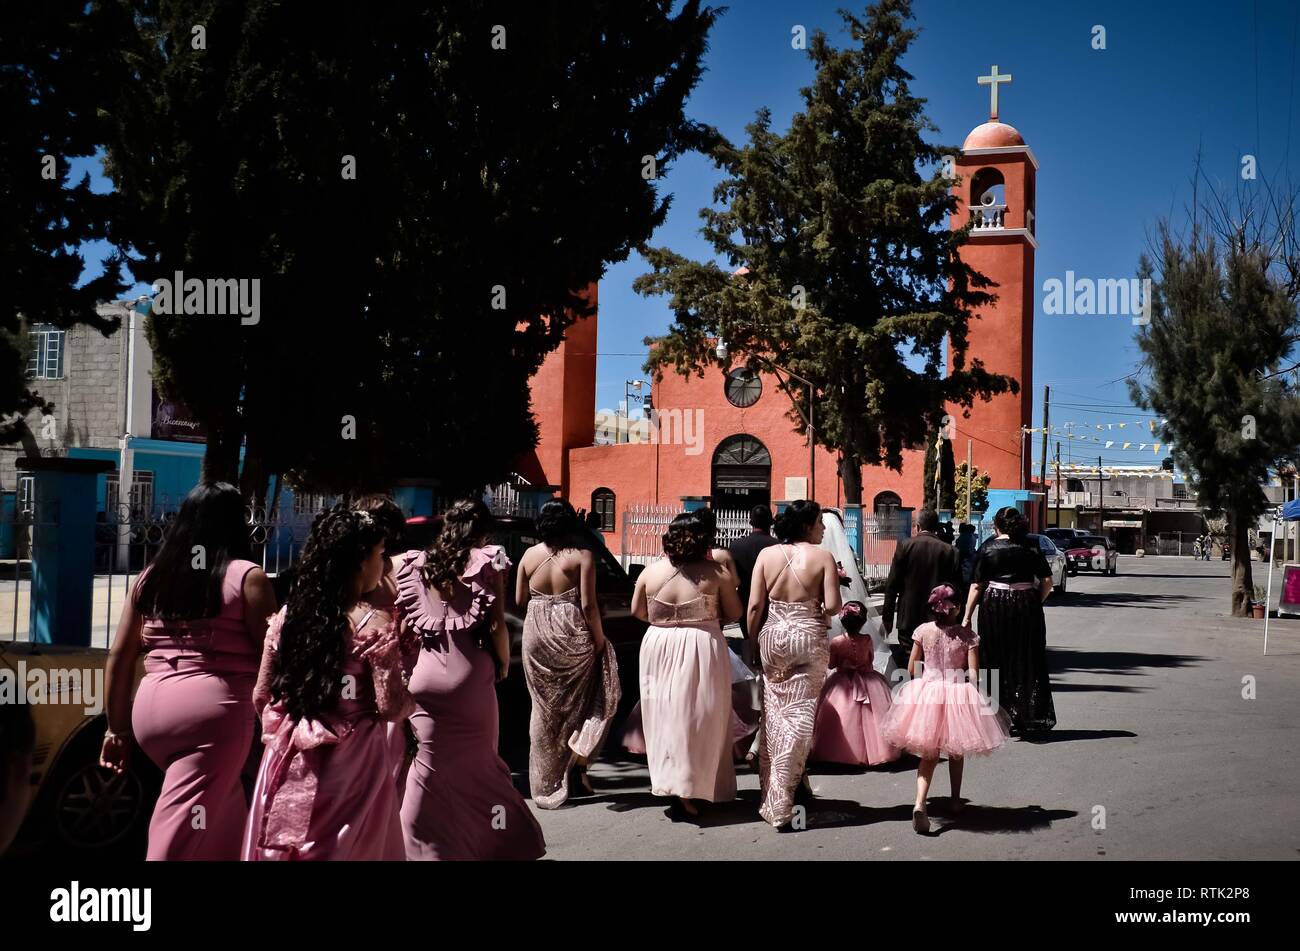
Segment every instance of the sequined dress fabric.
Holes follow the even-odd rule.
[[[617,662],[611,645],[598,654],[575,587],[552,595],[531,590],[523,631],[522,658],[524,673],[531,698],[529,776],[531,796],[538,808],[553,809],[565,804],[569,796],[569,771],[577,757],[590,758],[600,749],[621,698]]]
[[[826,622],[820,602],[813,601],[789,602],[770,599],[767,619],[759,636],[760,653],[764,674],[762,745],[759,752],[761,801],[760,816],[775,827],[792,821],[794,794],[801,780],[813,742],[818,702],[827,674],[830,653]]]

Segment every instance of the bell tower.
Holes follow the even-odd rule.
[[[1035,181],[1039,163],[1016,129],[998,119],[998,88],[1012,79],[993,66],[990,75],[977,78],[980,84],[991,86],[990,120],[971,130],[956,161],[958,205],[949,224],[956,231],[970,224],[969,241],[959,250],[962,260],[996,285],[988,289],[997,299],[977,309],[969,327],[966,360],[980,359],[988,371],[1017,379],[1020,392],[999,395],[987,402],[976,400],[967,419],[954,409],[954,456],[958,462],[965,460],[967,440],[972,440],[972,464],[991,477],[990,489],[1018,489],[1029,486],[1030,452],[1022,430],[1031,426],[1034,298],[1035,212]]]

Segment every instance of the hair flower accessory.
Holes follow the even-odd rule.
[[[863,607],[861,603],[857,601],[849,601],[844,603],[839,614],[840,618],[851,617],[859,617],[863,616]]]
[[[935,587],[931,592],[928,598],[928,603],[931,608],[938,613],[946,614],[958,610],[954,600],[955,592],[950,585],[942,584]]]

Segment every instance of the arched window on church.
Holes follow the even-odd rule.
[[[873,502],[873,513],[877,516],[896,516],[902,504],[900,496],[892,491],[882,491],[875,496]]]
[[[616,499],[615,494],[612,490],[602,487],[592,492],[590,511],[599,517],[599,529],[603,532],[613,532],[615,528],[615,510]]]
[[[1003,228],[1007,209],[1004,177],[999,170],[992,168],[984,168],[975,173],[971,180],[969,203],[971,209],[972,229],[978,231]]]

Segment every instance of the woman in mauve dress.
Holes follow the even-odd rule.
[[[841,599],[838,566],[831,553],[819,547],[824,531],[819,504],[802,499],[792,503],[776,518],[775,531],[781,543],[762,550],[756,562],[748,611],[748,630],[757,631],[764,676],[760,778],[762,818],[777,829],[787,831],[804,827],[794,821],[794,799],[797,788],[805,781],[804,772],[813,741],[818,701],[826,678],[829,660],[828,617],[840,611]]]
[[[616,658],[603,632],[596,592],[596,564],[592,550],[578,547],[581,525],[570,503],[554,498],[543,505],[535,524],[540,543],[530,548],[520,560],[516,584],[516,605],[525,611],[522,651],[523,669],[531,699],[529,772],[532,800],[541,809],[559,808],[571,795],[594,794],[586,773],[587,762],[600,749],[621,696]]]
[[[119,773],[124,768],[134,741],[165,774],[149,827],[147,856],[148,860],[236,860],[248,808],[241,773],[252,746],[255,717],[252,696],[267,620],[277,607],[270,583],[262,569],[250,561],[244,503],[238,489],[227,483],[203,482],[190,492],[170,526],[154,561],[142,573],[124,607],[106,669],[108,728],[103,741],[100,764]],[[145,653],[145,675],[132,701],[136,662]]]
[[[270,623],[254,698],[262,720],[264,751],[242,846],[245,861],[302,860],[404,860],[404,851],[386,726],[409,715],[413,705],[404,684],[395,615],[370,607],[362,598],[380,583],[384,569],[385,531],[371,515],[339,506],[318,517],[305,546],[287,605]]]
[[[480,499],[465,499],[445,511],[440,533],[428,551],[408,551],[396,571],[403,629],[419,637],[422,644],[409,682],[416,708],[410,719],[419,746],[410,768],[400,813],[408,860],[534,860],[546,853],[541,828],[521,795],[515,790],[509,769],[497,753],[498,709],[494,685],[508,675],[511,660],[504,610],[504,580],[511,564],[499,546],[486,544],[494,523],[490,512]]]
[[[732,572],[709,557],[712,531],[696,513],[684,513],[673,520],[663,538],[665,558],[651,565],[638,577],[632,607],[634,615],[650,623],[640,648],[640,699],[645,747],[653,795],[677,797],[673,817],[699,815],[695,800],[718,802],[735,799],[736,784],[732,753],[731,657],[720,626],[738,618],[741,608]]]

